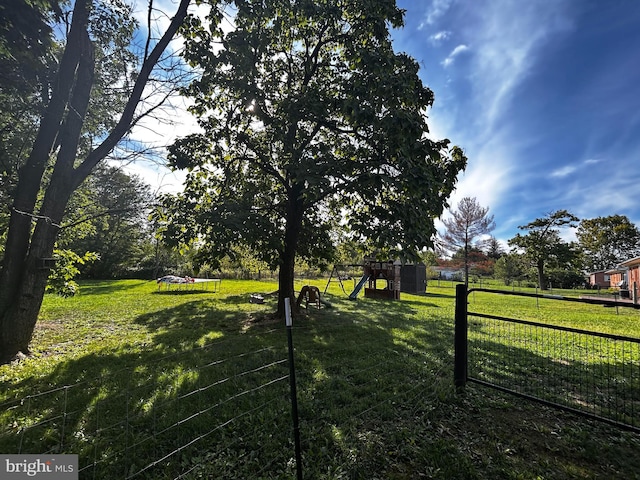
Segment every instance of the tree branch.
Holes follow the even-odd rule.
[[[124,110],[117,124],[103,142],[94,150],[88,156],[76,169],[75,186],[79,185],[90,173],[97,163],[106,157],[126,133],[130,130],[136,109],[152,71],[163,53],[185,19],[190,0],[180,0],[178,10],[161,38],[144,61]]]

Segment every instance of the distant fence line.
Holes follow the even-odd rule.
[[[456,350],[454,372],[456,385],[461,388],[469,381],[494,388],[640,433],[640,339],[588,331],[477,312],[468,311],[467,302],[468,294],[474,291],[500,295],[514,295],[604,305],[605,301],[594,299],[585,300],[555,296],[517,293],[486,289],[466,289],[464,285],[456,287],[456,305],[455,334]],[[621,304],[626,307],[638,308],[637,304]]]

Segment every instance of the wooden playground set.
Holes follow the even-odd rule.
[[[395,300],[400,300],[400,292],[416,294],[425,293],[427,284],[426,275],[426,267],[421,264],[409,264],[403,265],[399,262],[390,260],[382,262],[374,259],[365,258],[362,264],[334,266],[324,291],[325,294],[332,281],[338,281],[344,293],[347,293],[344,285],[342,272],[348,267],[363,267],[363,275],[348,295],[351,300],[355,300],[363,289],[365,298],[379,298]]]

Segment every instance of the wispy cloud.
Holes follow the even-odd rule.
[[[577,166],[569,165],[555,170],[551,172],[550,176],[552,177],[561,178],[569,176],[577,170]]]
[[[579,170],[579,167],[575,165],[567,165],[560,168],[556,169],[551,172],[550,176],[556,178],[562,178],[566,177],[575,173]],[[582,162],[581,165],[586,167],[586,166],[599,164],[603,160],[595,159],[587,159]]]
[[[466,152],[469,157],[469,164],[467,169],[460,177],[456,190],[451,199],[452,205],[458,202],[464,197],[475,197],[482,206],[495,206],[514,180],[517,176],[510,161],[512,156],[511,152],[512,148],[503,136],[497,135],[493,138],[487,140],[484,144],[472,147],[472,151]]]
[[[489,7],[478,13],[480,20],[478,27],[471,32],[475,52],[474,59],[475,84],[478,98],[484,99],[488,122],[491,126],[508,107],[514,90],[522,82],[535,66],[536,60],[544,45],[559,34],[568,30],[571,25],[562,17],[563,11],[562,2],[513,2],[489,2]]]
[[[444,15],[449,9],[453,2],[453,0],[433,0],[424,20],[421,24],[419,28],[421,29],[428,24],[428,25],[432,25]]]
[[[430,43],[434,45],[437,45],[445,41],[451,36],[451,32],[446,30],[444,30],[436,33],[430,36],[429,39]]]
[[[467,170],[460,177],[450,202],[453,206],[464,196],[475,197],[495,215],[498,226],[495,233],[499,238],[511,238],[516,228],[557,209],[567,209],[581,218],[622,214],[640,226],[637,165],[640,149],[637,133],[640,126],[640,101],[637,93],[640,71],[632,46],[640,42],[637,23],[640,18],[640,8],[635,4],[606,2],[596,9],[591,4],[572,0],[532,0],[525,2],[502,0],[485,0],[481,2],[400,0],[410,12],[417,11],[421,14],[408,19],[409,33],[400,39],[421,60],[423,80],[435,91],[436,101],[429,113],[429,126],[433,138],[449,138],[464,149],[469,161]],[[419,19],[422,23],[423,33],[415,33]]]
[[[588,159],[584,161],[585,166],[586,165],[592,165],[600,163],[604,160],[600,159]]]
[[[448,94],[451,98],[450,104],[439,103],[430,119],[430,126],[464,147],[469,160],[469,167],[459,180],[457,189],[450,201],[454,204],[465,196],[476,197],[481,204],[489,207],[498,216],[522,217],[519,193],[527,188],[527,174],[531,166],[523,165],[516,167],[518,158],[522,158],[535,134],[524,137],[512,135],[514,117],[519,113],[512,106],[513,95],[536,66],[538,58],[549,43],[557,39],[572,28],[566,17],[567,1],[559,0],[553,4],[543,1],[534,1],[525,3],[488,0],[481,6],[457,8],[461,4],[446,3],[450,15],[469,18],[465,29],[457,30],[443,20],[432,25],[438,31],[450,31],[459,43],[441,64],[455,83]],[[451,68],[462,54],[466,55],[467,68],[463,71]],[[556,176],[571,174],[557,170]],[[523,218],[519,222],[525,223],[531,219]]]
[[[448,67],[453,64],[457,56],[469,50],[469,46],[462,44],[457,46],[453,49],[453,50],[442,63],[442,64],[445,68]]]

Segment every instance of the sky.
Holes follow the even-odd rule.
[[[461,197],[474,197],[495,216],[496,226],[493,235],[504,242],[522,230],[517,228],[556,210],[565,209],[582,219],[621,214],[640,227],[640,1],[630,0],[399,0],[397,5],[406,10],[405,28],[393,32],[395,50],[406,52],[419,62],[422,81],[434,91],[435,101],[429,115],[430,132],[436,138],[447,138],[463,148],[468,158],[468,165],[450,202],[454,210]],[[570,240],[573,232],[563,232]]]
[[[434,91],[435,103],[429,113],[430,136],[448,139],[465,150],[469,162],[450,201],[453,210],[462,197],[473,197],[495,217],[496,227],[492,234],[504,243],[520,231],[518,227],[557,210],[565,209],[582,219],[621,214],[640,227],[640,0],[398,0],[398,6],[406,10],[405,28],[392,31],[395,49],[407,53],[419,62],[421,79]],[[178,191],[185,174],[151,171],[140,165],[131,167],[148,182],[161,185],[164,191]],[[194,129],[195,120],[182,117],[171,124],[160,126],[162,140],[187,134]],[[567,231],[562,234],[568,240],[576,238],[573,232]]]

